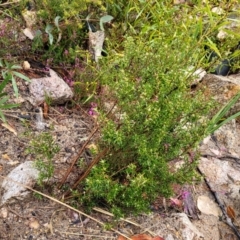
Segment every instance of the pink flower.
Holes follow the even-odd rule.
[[[89,115],[93,116],[97,115],[97,110],[96,112],[97,104],[98,103],[93,102],[90,104],[91,106],[88,112],[89,114]]]

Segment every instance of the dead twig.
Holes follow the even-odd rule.
[[[74,158],[71,165],[68,169],[65,175],[59,185],[58,188],[61,188],[63,184],[64,184],[66,180],[73,168],[73,167],[82,154],[88,144],[96,132],[98,131],[99,127],[98,125],[91,133],[90,135],[79,151],[77,155]],[[100,158],[106,154],[107,150],[108,149],[104,149],[93,161],[93,162],[88,168],[86,171],[86,173],[84,174],[77,180],[72,189],[76,188],[76,187],[79,183],[81,181],[87,176],[94,165],[95,164],[99,162]],[[106,116],[108,116],[112,111],[116,105],[116,101],[111,108],[107,113]],[[70,191],[68,191],[67,193],[68,195]],[[104,152],[105,152],[105,154],[101,154]],[[99,155],[100,157],[98,157]]]
[[[111,237],[102,235],[86,234],[82,233],[65,232],[60,232],[60,233],[68,235],[82,236],[91,237],[103,239],[115,239],[115,237]]]
[[[48,227],[51,234],[53,234],[54,233],[53,228],[53,221],[54,223],[53,219],[54,215],[58,212],[63,211],[63,209],[59,209],[59,210],[54,211],[52,215],[51,216],[50,221]]]
[[[13,4],[16,4],[20,2],[20,0],[18,1],[8,2],[0,4],[0,7]]]
[[[106,155],[109,149],[107,148],[106,148],[94,158],[91,163],[88,167],[87,169],[80,177],[75,183],[72,188],[65,193],[64,194],[65,197],[69,195],[73,189],[77,189],[76,188],[79,184],[82,181],[87,177],[91,170],[93,166],[97,164],[102,158],[102,157]]]
[[[200,169],[199,166],[197,169],[199,172],[204,178],[204,180],[209,189],[213,196],[214,196],[215,200],[219,206],[222,211],[223,214],[225,218],[225,221],[224,221],[234,232],[238,238],[240,240],[240,233],[237,228],[232,221],[230,217],[228,217],[228,215],[223,204],[221,202],[216,192],[212,187],[211,184],[208,179],[204,177],[204,175]]]
[[[68,169],[65,175],[59,185],[58,188],[61,188],[64,183],[72,170],[73,167],[85,149],[87,145],[90,141],[94,135],[99,129],[99,126],[97,126],[92,132],[78,153],[74,158],[71,165]],[[88,175],[91,169],[94,165],[100,161],[101,157],[105,155],[107,153],[108,149],[104,149],[92,162],[91,164],[87,169],[85,173],[77,180],[72,189],[75,189],[80,182],[81,181]],[[111,113],[114,108],[116,104],[116,102],[115,101],[113,105],[111,108],[107,113],[106,116],[107,116]],[[70,192],[69,190],[66,194],[65,196],[69,194]]]
[[[72,170],[73,167],[77,161],[78,160],[85,149],[87,145],[90,141],[96,132],[98,131],[99,127],[96,127],[92,132],[86,141],[83,145],[82,147],[72,161],[72,163],[70,167],[68,169],[65,175],[61,181],[58,187],[59,188],[61,188],[65,182],[67,178]]]
[[[13,210],[9,207],[8,206],[9,211],[16,215],[17,216],[24,219],[27,219],[27,217],[25,217],[21,215],[20,215],[15,211]]]

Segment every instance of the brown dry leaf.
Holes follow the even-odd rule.
[[[228,98],[226,99],[229,99],[233,97],[237,94],[239,93],[240,89],[240,85],[237,85],[230,87],[229,91],[224,95]]]
[[[176,198],[170,198],[171,202],[175,205],[179,207],[182,207],[183,206],[183,202],[180,200]]]
[[[152,240],[153,238],[152,237],[145,234],[137,234],[139,235],[135,235],[129,238],[132,240]],[[120,235],[117,240],[126,240],[126,238]],[[153,239],[158,240],[160,239],[155,239],[155,238]]]
[[[39,222],[37,221],[39,220],[32,218],[34,219],[30,219],[29,226],[30,228],[34,229],[38,229],[40,226]]]
[[[2,158],[5,160],[11,161],[10,160],[12,159],[6,154],[2,154]]]
[[[151,239],[153,240],[165,240],[161,237],[157,236],[153,238]]]
[[[4,123],[0,124],[11,132],[15,134],[17,137],[17,132],[16,131],[13,127],[6,123]]]
[[[96,152],[98,152],[98,146],[96,144],[92,143],[88,145],[85,147]]]
[[[43,104],[43,117],[46,119],[48,117],[49,107],[47,103],[45,101]]]
[[[236,217],[235,212],[232,207],[228,206],[227,209],[227,213],[228,217],[230,217],[233,222]]]
[[[18,161],[9,161],[8,164],[12,166],[16,165],[20,162]]]
[[[152,237],[149,236],[145,234],[138,234],[140,235],[135,235],[130,238],[133,240],[152,240]]]
[[[126,238],[121,235],[119,235],[117,240],[126,240]]]

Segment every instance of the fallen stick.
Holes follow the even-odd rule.
[[[67,178],[71,172],[74,166],[78,160],[85,149],[87,145],[90,141],[94,135],[98,130],[100,128],[96,127],[92,132],[77,154],[73,159],[71,165],[66,172],[59,185],[58,188],[61,188],[65,182]]]

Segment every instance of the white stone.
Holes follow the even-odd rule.
[[[220,40],[224,40],[227,36],[228,35],[224,30],[220,30],[218,34],[217,33],[217,38]]]
[[[95,61],[98,62],[98,60],[101,56],[103,45],[105,37],[105,35],[104,31],[91,32],[90,30],[89,35],[89,49],[93,56]]]
[[[25,28],[23,31],[24,35],[30,39],[31,40],[33,40],[35,36],[35,33],[29,28]]]
[[[198,83],[202,81],[202,80],[205,76],[207,73],[203,68],[200,68],[198,69],[192,74],[192,71],[193,67],[189,67],[189,75],[193,74],[191,75],[193,75],[194,79],[192,83],[190,84],[193,85],[198,84]]]
[[[166,240],[174,240],[173,236],[170,234],[169,233],[165,239]]]
[[[0,210],[0,216],[4,219],[8,217],[9,212],[7,208],[6,207],[2,207]]]
[[[218,7],[214,7],[213,9],[212,7],[212,12],[218,14],[216,15],[221,15],[225,12],[224,11],[222,8]]]
[[[60,78],[56,72],[51,69],[50,70],[50,77],[36,78],[31,79],[31,82],[29,86],[30,96],[28,99],[34,106],[37,106],[45,101],[46,97],[50,97],[51,104],[62,104],[67,101],[71,99],[73,97],[73,93],[71,89],[65,82],[62,78]]]
[[[207,196],[206,196],[203,195],[198,197],[197,204],[198,209],[203,213],[209,215],[213,215],[217,217],[219,217],[221,215],[221,211],[217,204]]]
[[[182,233],[182,239],[190,240],[201,239],[199,238],[204,238],[204,235],[198,230],[196,226],[193,225],[193,224],[189,219],[185,213],[178,213],[176,214],[172,214],[178,218],[178,222],[176,222],[176,226]]]
[[[38,178],[39,172],[34,166],[33,162],[31,161],[26,161],[18,166],[9,173],[2,183],[3,194],[1,200],[1,205],[7,202],[9,203],[13,201],[14,201],[15,198],[20,200],[24,198],[30,192],[23,186],[27,186],[32,187],[36,182]]]

